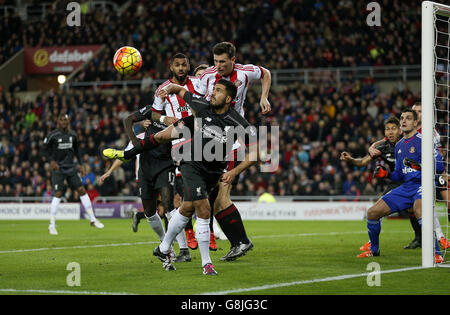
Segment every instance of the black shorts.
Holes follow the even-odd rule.
[[[82,186],[82,180],[80,174],[75,171],[70,173],[63,173],[59,170],[55,170],[57,171],[52,171],[51,176],[52,185],[55,192],[58,191],[64,191],[65,185],[65,181],[66,179],[69,186],[72,190],[75,190]]]
[[[184,185],[183,181],[182,176],[176,176],[175,179],[174,185],[174,189],[175,193],[183,197],[184,193]]]
[[[441,175],[439,175],[436,179],[436,184],[435,188],[436,194],[437,195],[440,197],[440,192],[448,189],[447,183],[443,176]]]
[[[241,147],[240,147],[236,149],[235,149],[230,152],[231,158],[227,163],[227,165],[224,171],[225,172],[226,172],[230,171],[238,166],[242,161],[239,159],[238,158],[239,150],[241,150]],[[239,180],[239,176],[236,176],[233,181],[232,184],[233,186],[237,185],[237,184]]]
[[[142,168],[139,168],[138,175],[138,180],[139,192],[140,198],[145,200],[156,199],[158,193],[158,189],[165,187],[173,187],[175,175],[174,171],[174,167],[168,167],[155,174],[150,175],[142,170]]]
[[[184,193],[183,197],[184,201],[193,201],[205,199],[208,199],[209,193],[217,184],[219,180],[223,173],[217,172],[209,172],[202,168],[197,166],[193,163],[188,162],[180,164],[180,168],[184,185]]]

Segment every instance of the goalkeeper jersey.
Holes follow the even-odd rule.
[[[390,179],[394,181],[404,181],[406,185],[421,185],[421,172],[408,166],[404,165],[404,160],[408,158],[413,160],[420,164],[421,162],[421,134],[417,132],[409,139],[403,138],[395,144],[395,156],[396,160],[395,169],[390,175]],[[443,159],[435,146],[436,173],[441,174],[444,170]]]

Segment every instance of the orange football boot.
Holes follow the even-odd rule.
[[[358,255],[357,254],[357,258],[365,258],[375,256],[379,256],[380,254],[379,252],[375,253],[374,254],[371,250],[367,250],[369,251],[366,251]]]
[[[441,243],[442,249],[449,249],[450,247],[450,243],[445,237],[441,237],[439,241],[440,245]]]
[[[184,232],[186,232],[186,238],[188,247],[193,250],[197,249],[198,245],[198,243],[195,237],[195,233],[194,233],[193,229],[188,229]]]
[[[360,251],[370,251],[371,247],[371,245],[370,241],[364,244],[364,245],[360,247]]]
[[[444,261],[443,257],[440,255],[436,253],[435,256],[435,263],[438,264],[443,263]]]
[[[218,248],[215,240],[214,232],[210,232],[210,240],[209,249],[212,251],[217,251]]]

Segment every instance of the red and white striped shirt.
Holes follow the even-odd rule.
[[[232,72],[227,77],[223,77],[218,74],[215,66],[210,67],[205,70],[201,77],[197,88],[197,92],[204,96],[208,101],[210,100],[214,85],[221,79],[225,79],[234,83],[237,88],[237,96],[232,104],[234,108],[243,118],[245,113],[243,106],[248,88],[251,82],[262,79],[264,75],[264,73],[261,67],[250,64],[245,65],[239,64],[235,64]]]
[[[190,116],[192,114],[188,104],[181,98],[175,94],[169,94],[163,101],[158,95],[160,90],[165,87],[174,82],[169,79],[165,82],[159,86],[155,93],[154,101],[152,106],[154,110],[160,113],[165,110],[167,117],[174,117],[178,119]],[[198,94],[195,88],[198,84],[199,78],[188,76],[187,80],[183,87],[193,93]]]

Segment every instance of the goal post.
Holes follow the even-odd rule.
[[[446,100],[438,100],[448,108],[449,96],[448,92],[449,88],[449,65],[450,49],[449,45],[450,41],[450,6],[425,0],[422,4],[422,20],[421,49],[422,53],[421,66],[421,92],[422,114],[422,267],[432,267],[435,265],[434,254],[435,249],[434,234],[434,217],[436,197],[435,194],[435,177],[434,134],[436,126],[436,118],[437,112],[436,101],[439,97]],[[446,31],[442,33],[437,29],[436,24],[437,20],[445,22],[446,19],[448,24]],[[447,56],[441,56],[437,55],[437,49],[436,45],[442,45],[446,52]],[[437,79],[437,71],[443,70],[443,78]],[[445,97],[440,97],[440,92],[445,89]],[[438,65],[442,67],[443,64],[443,69],[438,70]],[[446,41],[441,39],[446,36],[448,37]],[[448,140],[448,133],[444,137]]]

